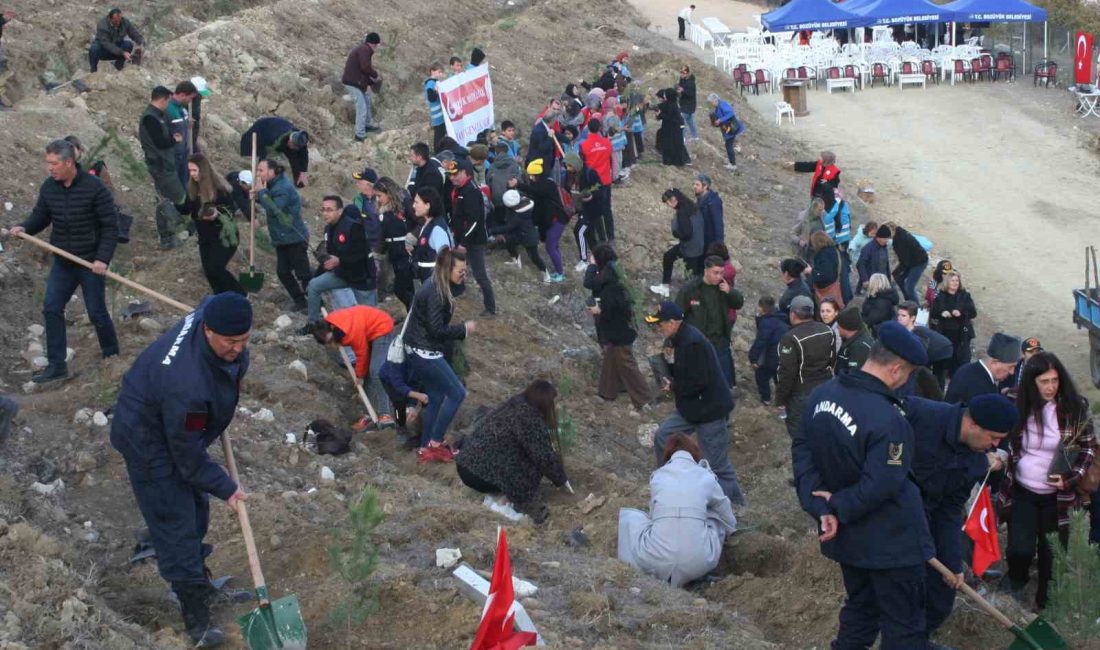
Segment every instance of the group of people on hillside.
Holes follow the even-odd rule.
[[[228,265],[239,245],[239,218],[262,208],[280,282],[308,322],[301,330],[322,345],[345,348],[377,416],[360,418],[357,430],[397,430],[421,462],[454,462],[459,480],[477,492],[502,495],[538,524],[551,514],[538,491],[542,479],[570,488],[561,456],[556,387],[542,379],[475,418],[466,436],[447,435],[465,398],[463,341],[479,331],[476,321],[454,322],[469,271],[480,288],[484,319],[498,312],[488,261],[490,250],[504,249],[519,269],[521,248],[548,284],[566,280],[560,240],[572,220],[582,282],[602,355],[597,395],[608,402],[626,392],[637,414],[655,409],[657,393],[667,393],[675,404],[654,433],[650,509],[619,512],[618,557],[678,587],[712,572],[746,499],[729,453],[736,373],[730,337],[744,301],[727,244],[722,201],[707,173],[694,175],[691,196],[674,187],[663,193],[676,243],[663,255],[662,282],[649,288],[663,300],[645,318],[617,256],[611,191],[643,154],[646,96],[632,86],[627,53],[621,53],[592,84],[570,85],[540,111],[524,147],[511,120],[462,144],[440,129],[437,84],[447,72],[434,63],[424,84],[432,140],[409,146],[410,176],[404,184],[364,167],[349,172],[358,192],[350,202],[334,191],[320,201],[323,234],[312,251],[299,190],[309,185],[309,134],[283,116],[261,116],[242,135],[239,154],[260,160],[255,168],[220,175],[200,147],[198,103],[208,91],[201,77],[153,89],[138,134],[158,199],[156,225],[162,249],[177,247],[183,230],[193,230],[212,295],[143,352],[122,381],[111,432],[156,548],[161,573],[177,596],[191,641],[209,647],[225,641],[208,610],[218,595],[203,564],[209,493],[239,509],[249,497],[205,451],[231,423],[248,366],[253,309]],[[1037,342],[995,333],[979,361],[970,361],[976,309],[953,264],[940,262],[923,297],[916,292],[930,259],[919,237],[895,224],[853,226],[834,155],[825,151],[819,160],[790,166],[812,175],[809,206],[794,231],[795,254],[779,264],[784,293],[757,299],[756,338],[748,354],[762,403],[782,407],[791,441],[795,488],[802,507],[819,523],[824,553],[841,564],[847,592],[838,643],[866,647],[881,631],[884,647],[926,647],[929,635],[946,619],[963,572],[961,515],[972,485],[993,472],[1009,529],[1008,582],[1019,593],[1038,554],[1037,606],[1045,606],[1052,562],[1046,532],[1065,536],[1069,510],[1096,498],[1080,492],[1097,450],[1087,406],[1060,362]],[[55,257],[47,284],[44,310],[49,365],[33,377],[38,384],[66,378],[65,304],[80,286],[104,358],[120,352],[104,294],[104,276],[118,245],[130,237],[99,161],[81,161],[80,144],[58,139],[45,147],[49,172],[33,212],[13,234],[49,232],[52,243],[86,261],[90,268]],[[687,164],[697,89],[686,65],[676,86],[659,91],[657,149],[666,165]],[[382,81],[372,62],[382,40],[373,32],[349,55],[342,80],[356,103],[356,140],[378,131],[369,97]],[[729,104],[711,93],[711,124],[720,129],[731,169],[742,127]],[[662,352],[651,360],[657,382],[647,382],[632,351],[643,320],[662,338]],[[130,58],[122,44],[142,37],[112,9],[103,36],[122,53],[100,44],[95,56]],[[923,566],[936,553],[957,577],[946,583]],[[476,48],[467,63],[453,56],[449,69],[455,75],[485,60]],[[673,271],[681,259],[687,280],[672,293]],[[325,293],[334,309],[321,311]]]

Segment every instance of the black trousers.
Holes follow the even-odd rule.
[[[684,259],[687,268],[693,275],[702,275],[704,256],[697,256],[689,258],[682,255],[680,244],[676,244],[668,249],[663,256],[662,261],[662,283],[666,285],[670,284],[674,266],[676,259]]]
[[[302,242],[288,245],[276,246],[277,264],[277,276],[295,303],[304,303],[306,299],[306,289],[312,277],[306,243]]]
[[[540,271],[546,271],[546,266],[540,255],[537,246],[525,246],[524,248],[532,264]],[[519,256],[518,246],[507,242],[506,247],[509,254],[513,259]]]
[[[615,234],[614,219],[612,210],[611,185],[601,185],[599,190],[595,193],[595,200],[599,202],[602,216],[602,227],[597,231],[605,236],[603,240],[615,240]]]
[[[393,293],[405,306],[407,311],[411,306],[412,300],[415,294],[413,269],[410,260],[406,259],[400,262],[391,262],[394,276],[393,285]]]
[[[218,241],[199,244],[199,252],[202,269],[211,288],[212,293],[235,292],[243,295],[245,292],[235,276],[226,269],[227,265],[237,251],[237,247],[225,247]]]
[[[678,16],[678,40],[686,40],[685,34],[686,28],[686,21],[682,18]]]
[[[496,314],[496,305],[493,287],[487,271],[486,258],[486,244],[467,245],[467,260],[471,271],[482,293],[484,310]]]
[[[771,367],[759,366],[754,369],[754,375],[759,394],[762,401],[770,403],[772,398],[772,383],[777,380],[777,367]]]
[[[1008,536],[1006,554],[1009,581],[1014,588],[1021,588],[1028,582],[1031,563],[1038,550],[1038,584],[1035,603],[1041,608],[1046,606],[1049,582],[1052,574],[1053,556],[1046,534],[1058,531],[1063,547],[1068,543],[1068,533],[1058,530],[1057,493],[1042,495],[1033,492],[1016,483],[1012,489],[1013,503],[1007,520]]]
[[[488,494],[498,494],[502,492],[500,488],[488,482],[483,480],[461,466],[456,464],[457,472],[459,477],[465,485],[478,492]]]

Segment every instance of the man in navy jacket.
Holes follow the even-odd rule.
[[[841,610],[838,635],[833,648],[870,648],[881,631],[883,649],[925,650],[925,563],[934,553],[918,487],[909,479],[915,453],[913,431],[901,412],[894,390],[904,384],[913,368],[928,361],[923,345],[899,323],[885,322],[863,368],[840,376],[816,388],[807,399],[800,427],[791,445],[798,496],[803,509],[820,522],[822,554],[841,564],[847,599]]]
[[[950,615],[955,599],[954,591],[963,583],[963,511],[973,485],[984,477],[987,472],[1002,469],[1003,463],[993,450],[1016,424],[1018,417],[1017,408],[1011,401],[1001,395],[980,395],[967,406],[949,404],[913,397],[907,398],[904,405],[905,417],[913,428],[916,444],[912,468],[913,479],[920,488],[929,528],[935,547],[936,557],[957,576],[950,583],[931,567],[926,568],[926,628],[930,636]]]
[[[224,641],[224,633],[210,623],[209,602],[217,593],[209,581],[204,562],[213,547],[203,542],[209,523],[209,494],[226,501],[233,510],[247,496],[205,450],[223,434],[234,416],[239,396],[239,386],[250,364],[247,346],[252,320],[252,307],[245,297],[229,291],[206,299],[199,307],[150,345],[137,359],[122,380],[110,436],[111,444],[122,454],[134,494],[156,550],[159,572],[179,598],[186,630],[193,642],[209,648]]]
[[[344,206],[342,199],[335,195],[328,195],[322,199],[322,217],[325,223],[323,239],[314,253],[320,263],[318,271],[309,283],[307,289],[307,311],[310,324],[321,320],[321,293],[349,287],[355,294],[357,304],[373,306],[377,304],[376,272],[375,263],[371,258],[362,215],[355,205]]]

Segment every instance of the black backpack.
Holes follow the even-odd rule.
[[[353,435],[350,430],[338,428],[327,420],[320,419],[312,421],[308,426],[308,431],[313,433],[318,454],[341,455],[350,451],[350,443]]]

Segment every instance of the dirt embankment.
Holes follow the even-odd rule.
[[[22,98],[14,112],[0,114],[1,198],[14,204],[5,222],[27,212],[43,175],[40,153],[47,140],[72,132],[94,146],[115,132],[102,154],[116,171],[120,202],[138,218],[134,241],[121,249],[113,268],[192,305],[206,292],[193,244],[162,254],[153,249],[152,197],[133,135],[150,87],[203,73],[217,93],[205,106],[205,148],[222,173],[247,164],[236,153],[239,134],[256,116],[277,110],[314,134],[312,184],[302,196],[315,235],[320,196],[333,191],[352,196],[350,172],[367,162],[383,173],[403,180],[407,145],[429,136],[420,86],[427,63],[480,46],[489,54],[500,118],[528,125],[548,97],[579,76],[590,77],[618,50],[631,51],[631,68],[649,90],[671,85],[683,55],[652,34],[627,4],[604,0],[582,6],[558,1],[490,5],[472,0],[365,5],[345,0],[235,4],[183,1],[168,12],[155,5],[133,15],[154,43],[146,66],[87,77],[90,93],[45,95],[36,88],[42,44],[76,68],[97,15],[76,2],[13,3],[24,17],[4,31]],[[618,507],[645,505],[653,452],[637,443],[637,430],[672,409],[667,402],[645,417],[632,416],[625,400],[608,405],[593,396],[599,358],[578,277],[548,288],[532,269],[506,267],[495,257],[491,264],[502,314],[481,326],[468,345],[470,395],[455,428],[466,427],[476,409],[515,393],[534,377],[553,377],[578,431],[565,459],[577,496],[546,490],[553,514],[545,526],[509,526],[515,572],[541,587],[527,607],[551,646],[582,648],[822,648],[832,635],[841,594],[836,568],[819,556],[810,525],[786,484],[789,468],[787,438],[779,421],[754,397],[745,354],[752,336],[751,307],[743,312],[735,333],[740,376],[731,451],[751,504],[739,515],[747,531],[730,541],[717,582],[685,591],[668,588],[614,559]],[[317,345],[273,326],[287,305],[268,250],[260,250],[257,264],[268,272],[268,284],[258,296],[252,365],[241,406],[273,411],[273,423],[240,415],[232,428],[266,573],[275,593],[299,594],[314,647],[451,648],[470,643],[480,608],[459,595],[452,578],[434,566],[434,548],[457,547],[475,568],[489,569],[498,518],[455,478],[452,467],[422,467],[387,434],[359,437],[353,454],[320,458],[284,445],[284,436],[319,416],[351,421],[359,411],[344,374]],[[78,376],[59,389],[22,396],[23,415],[0,461],[0,590],[19,595],[0,599],[0,647],[167,647],[180,642],[179,619],[153,566],[127,564],[140,523],[120,459],[107,442],[107,428],[73,420],[78,408],[108,411],[129,361],[156,335],[156,329],[119,321],[122,358],[99,363],[94,334],[76,297],[68,314]],[[777,261],[786,254],[787,224],[804,201],[803,180],[776,169],[800,150],[763,120],[743,111],[749,128],[738,176],[724,172],[720,135],[704,127],[692,168],[666,168],[654,162],[652,122],[648,130],[646,159],[614,196],[622,257],[640,294],[656,280],[669,226],[658,192],[671,184],[687,189],[693,171],[709,173],[725,200],[727,239],[740,266],[738,284],[751,306],[763,292],[778,293]],[[368,485],[378,489],[387,518],[380,529],[379,612],[350,632],[328,619],[346,588],[327,567],[326,552],[352,498]],[[48,259],[20,244],[0,255],[0,389],[15,393],[29,377],[27,326],[38,323]],[[375,107],[387,131],[359,146],[352,141],[351,107],[338,83],[344,55],[371,28],[393,45],[375,58],[387,84]],[[216,504],[209,540],[218,546],[210,566],[247,584],[243,544],[228,510]],[[728,92],[728,80],[701,68],[699,92]],[[583,515],[578,505],[590,492],[608,499],[602,507]],[[457,317],[470,319],[481,310],[473,287]],[[108,298],[116,316],[132,296],[113,287]],[[28,488],[59,478],[66,486],[48,497]],[[153,317],[164,328],[180,315],[159,306]],[[575,549],[564,538],[581,527],[589,544]],[[239,608],[217,614],[233,635]],[[991,647],[1005,640],[991,635],[964,647]],[[287,368],[296,359],[306,363],[308,380]],[[320,482],[322,464],[334,469],[336,482]],[[637,352],[657,343],[647,331]],[[564,246],[570,267],[576,251]]]

